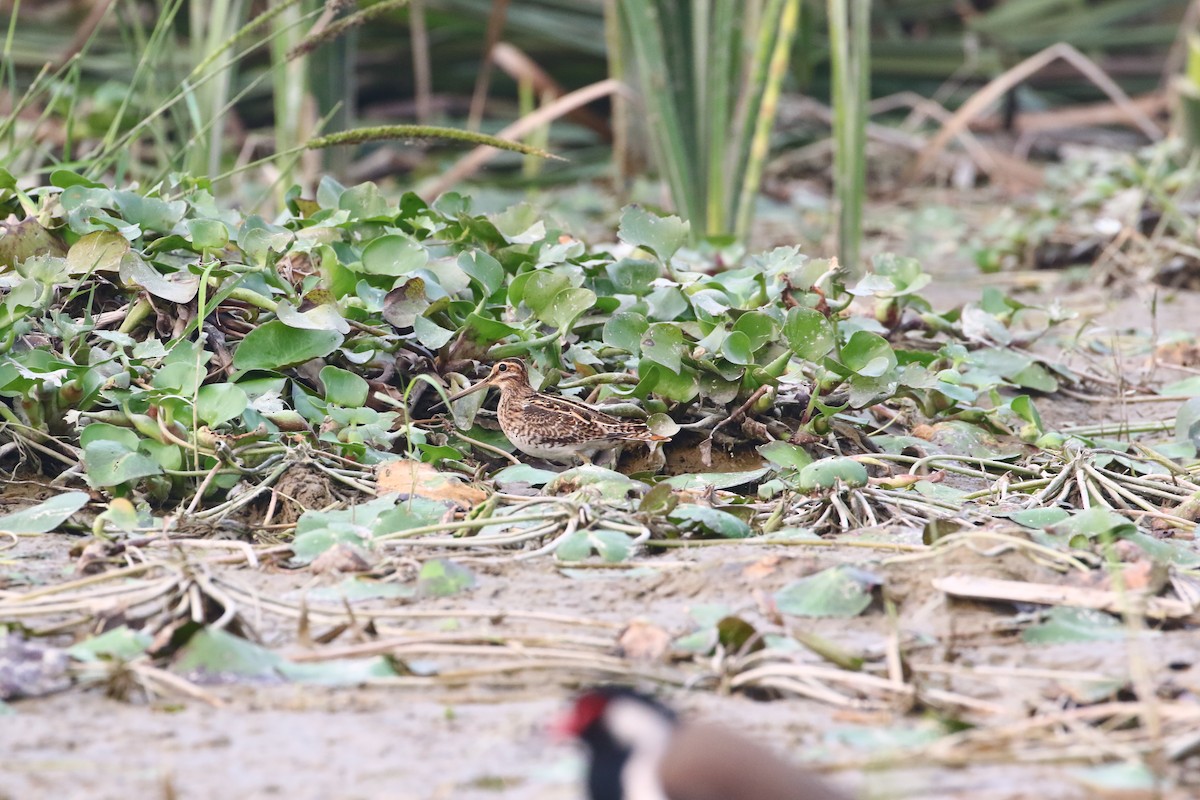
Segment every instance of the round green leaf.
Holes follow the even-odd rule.
[[[467,569],[451,561],[443,559],[432,559],[423,564],[417,579],[417,589],[419,594],[429,597],[444,597],[456,594],[472,587],[475,581],[473,574]]]
[[[850,618],[859,615],[871,604],[871,587],[877,582],[869,574],[857,569],[840,566],[824,570],[788,585],[774,596],[776,607],[780,612],[794,616]]]
[[[750,339],[746,334],[740,331],[733,331],[722,342],[720,351],[722,356],[732,363],[744,366],[754,363],[753,352]]]
[[[772,317],[765,313],[751,311],[740,316],[733,326],[733,330],[742,332],[749,338],[751,351],[756,351],[766,344],[775,340],[778,334],[778,324]]]
[[[675,216],[660,217],[636,205],[631,205],[623,209],[618,232],[619,239],[625,243],[651,250],[665,263],[670,260],[673,255],[687,240],[690,234],[690,224]]]
[[[649,326],[640,343],[641,351],[644,358],[661,365],[677,375],[681,372],[684,339],[682,330],[676,324],[668,323],[655,323]]]
[[[110,440],[98,440],[84,447],[84,463],[89,484],[95,487],[110,487],[162,473],[162,467],[154,458],[130,449],[118,442]]]
[[[414,332],[418,340],[425,346],[435,350],[444,346],[454,336],[455,332],[441,327],[431,320],[423,316],[416,316],[413,321]]]
[[[820,489],[831,489],[841,484],[850,487],[865,487],[868,483],[869,477],[865,466],[859,462],[846,457],[833,457],[815,461],[801,468],[798,477],[798,488],[804,491],[812,491]]]
[[[238,416],[247,408],[249,401],[245,391],[235,384],[225,383],[215,383],[199,387],[197,398],[197,414],[211,427],[215,427]]]
[[[368,397],[369,385],[367,381],[356,374],[332,365],[327,365],[320,370],[319,377],[325,389],[325,401],[349,408],[357,408],[365,405]]]
[[[582,314],[593,306],[596,300],[596,294],[589,289],[579,288],[569,288],[558,292],[547,306],[541,310],[538,317],[547,323],[561,329],[568,328]]]
[[[428,261],[428,253],[422,245],[409,237],[398,234],[391,234],[376,238],[367,244],[362,253],[361,272],[380,275],[401,276],[424,267]]]
[[[333,352],[343,342],[343,336],[335,331],[293,329],[278,320],[272,320],[259,326],[246,335],[234,353],[233,366],[240,371],[259,369],[273,370],[297,365],[309,360],[325,356]]]
[[[860,330],[854,332],[843,349],[841,355],[842,363],[853,373],[864,377],[873,378],[882,376],[897,365],[897,358],[889,343],[880,335],[868,331]]]
[[[229,232],[224,223],[214,219],[191,219],[186,222],[194,247],[205,249],[222,249],[229,243]]]
[[[757,451],[770,462],[778,467],[796,469],[802,468],[812,463],[813,459],[802,447],[783,441],[774,441],[757,447]]]
[[[788,311],[784,332],[792,351],[801,358],[811,362],[817,361],[833,349],[835,342],[835,333],[833,325],[828,318],[813,308],[795,307]]]
[[[710,507],[691,504],[680,504],[668,515],[670,520],[684,529],[709,533],[724,538],[747,538],[751,533],[749,525],[734,515]]]
[[[1022,631],[1021,637],[1022,641],[1033,644],[1055,644],[1123,639],[1129,634],[1118,618],[1097,610],[1065,606],[1051,608],[1043,621]]]
[[[642,337],[649,327],[649,323],[643,315],[635,312],[617,312],[606,321],[602,333],[602,339],[605,344],[615,347],[635,355],[640,355]]]
[[[70,247],[66,257],[72,275],[82,275],[97,271],[102,272],[106,271],[111,272],[118,271],[125,255],[130,252],[130,244],[122,235],[113,231],[103,230],[86,234]]]
[[[570,288],[570,281],[566,275],[556,272],[542,270],[534,272],[525,282],[522,300],[531,310],[541,318],[543,310],[547,308],[559,293]]]
[[[661,268],[657,263],[648,260],[631,258],[625,258],[608,265],[606,269],[609,277],[618,293],[638,295],[639,296],[647,294],[651,291],[651,283],[661,275]]]
[[[458,266],[483,289],[485,297],[489,297],[503,286],[504,278],[504,270],[501,264],[494,258],[485,252],[477,250],[461,253],[457,260]]]

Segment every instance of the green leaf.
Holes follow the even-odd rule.
[[[1161,390],[1162,394],[1170,396],[1184,396],[1195,397],[1200,396],[1200,374],[1163,386]]]
[[[1020,387],[1052,394],[1058,390],[1059,384],[1057,380],[1045,367],[1037,363],[1033,363],[1009,377],[1014,384]]]
[[[101,661],[128,662],[143,654],[153,641],[153,637],[141,631],[135,631],[123,625],[90,638],[67,649],[67,655],[78,661],[91,663]]]
[[[413,321],[414,333],[419,341],[425,346],[435,350],[441,348],[454,337],[455,332],[442,327],[424,316],[417,316]]]
[[[868,573],[852,567],[838,566],[817,573],[790,584],[773,596],[778,611],[792,616],[849,618],[859,615],[870,605],[872,598],[872,587],[877,581]]]
[[[835,344],[835,330],[830,320],[814,309],[799,307],[789,309],[783,332],[794,354],[805,360],[815,362],[830,352]]]
[[[428,597],[445,597],[459,593],[473,587],[475,582],[474,575],[467,569],[451,561],[443,559],[434,559],[425,562],[422,566],[417,581],[418,594]]]
[[[276,307],[276,315],[279,321],[291,328],[307,330],[314,330],[335,331],[344,335],[351,331],[351,327],[334,303],[322,303],[307,309],[301,312],[288,301],[280,300]]]
[[[682,330],[676,325],[671,323],[654,323],[649,326],[640,343],[641,351],[643,357],[663,366],[677,375],[681,372],[684,339]]]
[[[560,541],[555,550],[556,556],[563,561],[578,561],[587,558],[594,550],[605,562],[616,563],[628,558],[632,549],[632,539],[625,533],[606,528],[579,529]]]
[[[119,263],[119,275],[122,283],[126,286],[143,288],[152,295],[176,303],[187,303],[197,296],[199,286],[200,276],[184,270],[163,274],[136,253],[128,253]]]
[[[631,205],[623,209],[618,232],[618,238],[625,243],[653,251],[664,263],[668,262],[675,253],[687,240],[690,234],[690,224],[675,216],[660,217],[636,205]]]
[[[372,531],[376,534],[387,534],[401,532],[438,523],[443,520],[449,508],[445,503],[420,496],[412,496],[381,513],[377,512],[372,525]],[[369,503],[360,508],[366,510]]]
[[[491,477],[493,481],[498,486],[505,484],[524,483],[534,487],[544,485],[558,475],[555,471],[539,469],[523,463],[506,467]]]
[[[695,398],[699,392],[699,383],[696,371],[684,365],[678,374],[663,366],[648,359],[641,359],[638,364],[639,383],[634,390],[635,396],[645,397],[652,392],[669,401],[685,403]]]
[[[544,270],[535,272],[525,281],[522,300],[540,319],[542,313],[559,293],[572,287],[569,278],[562,273]]]
[[[234,353],[233,366],[241,372],[257,369],[275,370],[297,365],[315,358],[320,358],[330,354],[343,342],[343,336],[335,331],[293,329],[278,320],[271,320],[257,327],[244,337]]]
[[[63,189],[76,185],[84,186],[88,188],[101,189],[106,188],[104,184],[93,181],[73,171],[61,168],[52,171],[50,175],[50,184]],[[5,187],[0,180],[0,188],[15,188],[15,181],[12,187]]]
[[[629,294],[640,296],[648,294],[652,290],[651,283],[661,276],[661,268],[657,263],[648,260],[632,258],[625,258],[607,265],[606,270],[609,277],[618,293]]]
[[[194,246],[198,248],[209,250],[217,250],[225,248],[229,241],[229,230],[221,221],[213,219],[189,219],[186,224]]]
[[[1128,533],[1135,533],[1137,529],[1133,522],[1111,510],[1097,506],[1074,513],[1070,518],[1050,527],[1049,532],[1055,535],[1063,535],[1069,539],[1078,536],[1091,540],[1106,536],[1118,538]]]
[[[831,457],[815,461],[803,467],[798,474],[797,487],[803,491],[827,490],[842,485],[854,488],[867,486],[869,477],[865,466],[852,458],[842,457]]]
[[[75,491],[56,495],[34,506],[0,516],[0,531],[16,534],[46,533],[56,529],[72,515],[85,506],[89,499],[88,493]]]
[[[769,467],[754,470],[737,472],[727,472],[684,474],[670,477],[661,482],[677,489],[704,489],[708,488],[723,489],[730,489],[755,482],[768,475]]]
[[[331,522],[327,526],[301,532],[298,531],[292,543],[293,562],[301,565],[310,563],[337,544],[344,543],[367,549],[367,536],[369,532],[365,525],[346,522]]]
[[[1120,640],[1126,637],[1127,631],[1117,618],[1097,610],[1065,606],[1059,606],[1048,609],[1042,622],[1027,628],[1021,634],[1022,641],[1032,644],[1057,644],[1077,642]]]
[[[389,582],[352,577],[348,577],[337,585],[319,587],[309,592],[307,596],[313,600],[321,602],[333,602],[339,605],[364,601],[382,599],[410,598],[415,596],[417,590],[412,586]]]
[[[716,626],[718,641],[726,651],[731,653],[754,652],[761,650],[765,647],[765,642],[754,626],[740,617],[728,616],[719,621]]]
[[[1034,529],[1042,529],[1062,522],[1070,517],[1069,512],[1064,509],[1056,507],[1030,509],[1009,513],[1007,517],[1021,526]]]
[[[197,393],[197,414],[209,427],[216,427],[240,415],[249,406],[249,400],[244,390],[235,384],[221,382],[201,386]]]
[[[154,458],[136,451],[117,441],[100,439],[84,446],[84,463],[89,484],[94,487],[110,487],[162,473],[162,467]]]
[[[504,282],[504,270],[501,264],[494,258],[485,252],[477,250],[461,253],[457,262],[460,268],[483,289],[484,297],[490,297],[502,287]]]
[[[889,343],[880,335],[868,331],[860,330],[854,332],[841,351],[841,362],[853,373],[864,377],[875,378],[882,376],[897,365],[898,360]]]
[[[136,450],[140,441],[138,433],[130,428],[99,422],[93,422],[83,428],[80,434],[80,444],[85,448],[94,442],[106,440],[120,443],[126,450]]]
[[[189,206],[184,200],[165,201],[158,198],[144,197],[130,191],[113,191],[112,197],[125,220],[138,225],[145,231],[151,230],[169,234],[183,218]]]
[[[1081,787],[1085,796],[1098,798],[1109,797],[1113,798],[1126,797],[1153,797],[1160,794],[1162,780],[1155,770],[1142,761],[1128,761],[1120,763],[1115,763],[1070,769],[1066,771],[1073,782]]]
[[[650,326],[644,315],[634,312],[621,311],[614,314],[606,321],[602,331],[602,339],[605,344],[625,351],[636,356],[641,353],[641,339]]]
[[[320,370],[319,377],[325,389],[325,401],[349,408],[357,408],[366,405],[369,389],[369,385],[367,381],[355,373],[334,366],[328,365]]]
[[[556,557],[563,561],[580,561],[585,559],[593,552],[588,532],[584,529],[577,529],[567,536],[560,539],[555,548]]]
[[[723,341],[720,350],[721,355],[731,363],[744,366],[754,363],[754,357],[750,339],[746,334],[740,331],[733,331]]]
[[[733,331],[740,332],[748,337],[751,351],[756,352],[765,345],[776,340],[779,330],[779,326],[775,319],[763,312],[750,311],[740,316],[733,326]]]
[[[520,329],[502,322],[472,312],[466,319],[465,327],[471,331],[476,342],[483,344],[489,344],[520,332]]]
[[[428,261],[428,252],[420,243],[406,236],[398,234],[390,234],[373,239],[362,250],[361,272],[368,274],[384,275],[397,277],[408,274],[425,266]]]
[[[122,260],[131,250],[129,242],[120,234],[113,231],[104,230],[89,233],[80,238],[68,251],[66,258],[72,275],[80,276],[94,272],[119,272]]]
[[[653,514],[666,515],[678,505],[678,496],[669,484],[665,482],[660,482],[644,494],[638,506],[638,511],[643,514]]]
[[[789,469],[800,469],[812,463],[813,459],[802,447],[783,441],[774,441],[756,447],[757,452],[773,464],[779,467]]]
[[[582,314],[593,306],[596,301],[596,294],[589,289],[577,288],[571,288],[563,290],[556,294],[548,305],[539,312],[539,318],[556,328],[567,329]]]
[[[385,219],[390,217],[390,210],[386,200],[375,183],[368,181],[344,190],[338,199],[338,207],[348,212],[351,218],[356,220]]]
[[[724,538],[746,538],[752,533],[748,524],[732,514],[709,507],[691,504],[680,504],[667,516],[673,523],[687,530],[706,532]]]

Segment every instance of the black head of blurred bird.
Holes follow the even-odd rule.
[[[835,789],[812,774],[790,764],[767,749],[719,726],[681,721],[674,712],[651,697],[628,688],[612,686],[592,689],[580,694],[558,726],[559,732],[576,737],[588,748],[590,760],[587,782],[589,800],[848,800],[849,796]]]

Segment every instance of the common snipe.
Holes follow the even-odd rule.
[[[472,393],[495,386],[501,394],[497,413],[501,428],[510,441],[521,451],[532,456],[559,461],[577,457],[587,464],[597,452],[615,447],[621,441],[665,442],[669,437],[653,434],[643,422],[619,419],[573,399],[539,393],[530,386],[525,365],[518,359],[505,359],[495,364],[487,378],[449,398],[453,401]]]

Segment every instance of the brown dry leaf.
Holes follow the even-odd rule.
[[[932,441],[936,432],[932,425],[922,424],[914,427],[911,431],[912,436],[928,441]]]
[[[373,566],[368,554],[361,548],[346,542],[336,544],[313,560],[310,566],[311,571],[317,574],[331,573],[335,574],[365,572],[369,571]]]
[[[782,560],[781,556],[775,555],[764,557],[744,568],[742,573],[745,578],[752,580],[756,580],[770,575],[776,571]]]
[[[419,496],[435,500],[448,500],[465,507],[472,507],[486,500],[487,496],[485,492],[460,480],[456,476],[439,472],[429,464],[407,459],[400,459],[379,465],[377,473],[377,485],[381,493],[397,493]]]
[[[1126,589],[1132,591],[1147,590],[1152,584],[1153,562],[1147,559],[1132,564],[1126,565],[1122,571],[1123,580]]]
[[[628,624],[618,637],[618,652],[624,657],[634,661],[661,661],[667,653],[670,645],[670,636],[666,630],[643,619],[635,619]]]
[[[1190,341],[1180,341],[1160,345],[1156,350],[1156,360],[1171,364],[1188,367],[1200,366],[1200,344]]]

